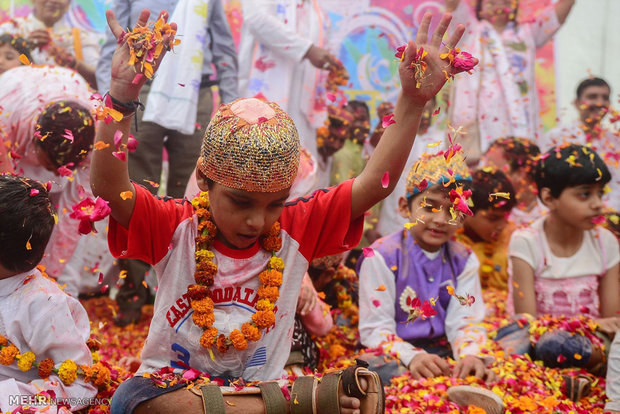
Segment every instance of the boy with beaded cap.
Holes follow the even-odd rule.
[[[126,164],[114,157],[108,147],[94,153],[91,180],[93,191],[108,201],[111,208],[109,243],[114,256],[138,258],[155,265],[159,286],[152,323],[142,355],[141,375],[169,365],[178,372],[192,368],[223,380],[240,377],[251,382],[281,379],[288,352],[298,294],[304,274],[311,259],[345,251],[360,242],[364,211],[389,194],[402,170],[420,121],[423,106],[446,82],[445,70],[449,75],[461,71],[440,58],[442,41],[451,17],[445,14],[429,43],[427,34],[431,18],[429,13],[422,21],[416,42],[424,44],[426,69],[425,77],[415,76],[417,49],[416,43],[410,42],[399,69],[403,87],[394,115],[395,124],[386,129],[385,136],[364,171],[357,178],[285,204],[299,163],[299,140],[293,121],[276,104],[248,98],[221,107],[208,126],[197,168],[197,183],[204,192],[192,203],[180,200],[159,199],[129,180]],[[375,374],[358,367],[348,373],[325,375],[315,394],[316,383],[311,379],[305,393],[294,383],[292,393],[304,401],[299,406],[318,404],[318,413],[340,412],[348,414],[383,411],[382,387]],[[180,403],[185,413],[203,412],[197,396],[183,386],[159,388],[148,378],[136,376],[119,387],[112,402],[112,412],[177,412]],[[112,62],[111,102],[135,101],[144,79],[133,81],[141,66],[129,67],[130,48],[121,40]],[[202,401],[219,405],[220,411],[269,412],[272,402],[284,400],[279,387],[262,403],[257,396],[226,396],[231,403],[227,408],[221,397],[213,399],[213,386],[202,387]],[[118,129],[127,138],[130,115],[120,121],[100,126],[97,139],[109,144]],[[117,39],[123,34],[111,11],[107,12],[108,22]],[[454,48],[464,30],[460,26],[445,42]],[[273,386],[274,382],[260,384],[264,397]],[[386,189],[381,182],[386,173],[393,178]],[[149,17],[145,10],[137,24],[144,25]],[[291,404],[290,412],[299,412],[296,404]]]

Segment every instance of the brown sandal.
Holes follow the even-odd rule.
[[[592,381],[588,376],[584,375],[580,375],[576,377],[565,375],[563,377],[565,388],[565,395],[572,401],[577,402],[590,394],[591,390]]]
[[[464,386],[453,386],[448,389],[448,395],[450,400],[462,407],[469,406],[474,406],[484,409],[487,414],[502,414],[505,410],[505,406],[500,396],[499,396],[490,390],[479,387],[462,385]]]

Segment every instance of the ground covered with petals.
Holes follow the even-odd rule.
[[[590,395],[575,404],[563,395],[562,374],[589,374],[580,370],[544,368],[541,364],[524,357],[507,355],[493,343],[489,342],[488,351],[497,361],[495,368],[499,380],[488,387],[503,398],[507,408],[507,413],[602,413],[606,399],[604,378],[589,376],[593,381],[593,389]],[[106,297],[82,301],[91,318],[92,332],[102,343],[98,354],[102,360],[110,365],[113,380],[109,389],[100,393],[99,397],[109,397],[120,383],[130,377],[131,373],[119,365],[124,357],[138,357],[148,331],[148,326],[152,313],[152,306],[145,307],[140,323],[122,328],[116,327],[112,321],[116,311],[114,302]],[[407,374],[390,381],[385,387],[387,413],[482,413],[473,407],[460,407],[447,400],[447,389],[452,385],[469,384],[487,387],[482,382],[471,377],[464,380],[441,377],[416,382]],[[321,359],[319,371],[355,365],[355,357],[359,355],[357,348],[359,337],[355,329],[334,327],[330,333],[319,341]],[[484,296],[488,311],[485,323],[491,333],[506,323],[505,294],[489,290]],[[90,408],[89,413],[104,413],[110,411],[106,405]]]

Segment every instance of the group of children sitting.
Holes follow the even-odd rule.
[[[356,264],[359,277],[359,329],[362,346],[385,349],[379,361],[371,358],[345,370],[325,373],[319,383],[316,377],[299,375],[290,387],[283,379],[297,320],[321,320],[310,286],[307,306],[297,300],[309,282],[323,290],[332,276],[312,271],[317,259],[343,253],[357,246],[363,233],[365,212],[393,192],[405,167],[427,102],[433,99],[450,76],[463,71],[441,57],[445,50],[456,47],[464,29],[460,26],[442,42],[451,18],[445,15],[430,39],[427,34],[431,17],[424,15],[416,41],[408,44],[399,68],[402,89],[393,116],[363,170],[353,179],[287,202],[299,165],[300,143],[293,120],[276,104],[253,98],[237,100],[218,109],[207,129],[196,168],[196,183],[202,192],[191,201],[157,197],[129,178],[127,163],[118,153],[127,151],[130,124],[145,77],[136,78],[123,30],[108,10],[108,22],[119,43],[113,64],[108,106],[123,115],[121,119],[98,123],[90,167],[92,193],[106,201],[110,211],[109,247],[114,257],[143,260],[154,267],[159,285],[152,321],[136,376],[120,385],[112,400],[111,413],[175,412],[200,413],[262,412],[375,413],[385,410],[382,382],[408,371],[414,379],[442,376],[474,376],[492,383],[498,373],[494,361],[484,349],[490,333],[479,325],[485,315],[483,288],[507,289],[514,320],[498,331],[495,339],[510,353],[528,354],[552,367],[577,366],[601,376],[609,357],[610,343],[619,327],[620,253],[616,236],[604,227],[603,193],[612,176],[603,160],[588,145],[560,145],[541,155],[528,140],[506,138],[491,146],[482,167],[471,172],[457,142],[433,155],[423,154],[408,171],[398,207],[407,224],[366,247]],[[38,269],[57,218],[47,187],[29,178],[0,175],[0,408],[4,411],[15,408],[10,396],[28,394],[72,398],[67,410],[84,408],[80,401],[95,396],[99,369],[88,349],[89,323],[84,309]],[[533,343],[527,327],[546,315],[570,317],[585,315],[596,323],[596,332],[586,336],[560,329],[550,330]],[[479,387],[454,388],[449,397],[461,405],[473,404],[495,413],[503,409],[501,398]],[[150,377],[165,368],[186,378],[206,377],[211,380],[193,388],[178,380],[163,386]],[[517,226],[515,217],[538,216],[538,209],[548,211],[528,226]],[[144,11],[138,24],[145,24],[149,16]],[[426,69],[420,77],[421,58]]]

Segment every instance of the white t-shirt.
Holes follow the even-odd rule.
[[[35,354],[37,363],[46,358],[54,359],[56,369],[68,358],[80,365],[92,365],[92,357],[86,343],[90,335],[90,325],[87,313],[79,302],[61,291],[56,283],[42,276],[39,270],[35,269],[0,281],[0,333],[4,336],[23,353],[31,351]],[[40,379],[36,368],[23,373],[14,362],[8,366],[0,365],[0,411],[5,412],[15,409],[17,405],[9,405],[8,395],[34,395],[44,390],[53,390],[58,398],[90,399],[98,393],[93,385],[78,378],[75,382],[67,386],[54,374],[47,380]],[[73,405],[72,410],[84,407]]]
[[[584,231],[582,245],[574,255],[569,257],[557,257],[551,251],[543,227],[546,217],[542,217],[536,221],[528,228],[519,229],[513,233],[509,246],[509,256],[521,259],[531,266],[535,274],[536,291],[538,312],[542,313],[556,315],[562,314],[568,316],[587,313],[595,317],[599,314],[598,278],[620,261],[620,253],[617,239],[611,232],[601,227],[592,230]],[[512,282],[509,282],[509,302],[512,297]],[[512,266],[509,264],[509,274],[512,279]],[[588,307],[588,311],[583,311],[582,306]],[[547,282],[541,279],[552,280]]]
[[[359,287],[360,291],[359,302],[360,315],[359,322],[360,341],[365,347],[375,348],[385,342],[387,337],[397,335],[395,311],[396,295],[396,282],[394,272],[389,268],[380,252],[374,249],[374,256],[364,258],[359,273]],[[479,262],[475,254],[471,253],[462,272],[457,277],[457,286],[454,293],[463,296],[472,295],[476,299],[471,307],[461,305],[455,297],[450,298],[445,321],[445,328],[446,336],[451,345],[455,358],[464,355],[477,355],[480,350],[480,346],[486,339],[486,330],[473,325],[482,321],[484,317],[485,310],[478,273]],[[397,354],[402,363],[407,367],[414,356],[425,351],[417,348],[405,341],[389,342],[390,351]],[[430,259],[435,259],[440,252],[422,252]],[[377,287],[382,285],[386,287],[385,291],[377,291]]]
[[[609,353],[609,359],[606,380],[606,394],[610,401],[607,402],[604,408],[605,412],[612,410],[616,411],[620,411],[620,335],[616,334],[613,342],[611,345]]]
[[[284,260],[285,266],[279,298],[276,303],[276,324],[264,332],[259,342],[248,342],[248,348],[242,352],[231,348],[224,354],[214,349],[214,358],[199,344],[203,330],[193,323],[186,288],[195,282],[195,240],[198,222],[191,203],[186,200],[160,199],[136,184],[136,202],[128,230],[110,218],[109,239],[110,250],[115,257],[140,259],[154,266],[159,286],[155,302],[154,314],[142,353],[142,364],[137,374],[148,372],[169,366],[181,371],[189,367],[218,376],[242,377],[248,381],[280,379],[290,350],[297,301],[303,277],[312,259],[346,251],[359,243],[363,225],[363,215],[351,222],[351,191],[353,180],[348,180],[336,187],[317,191],[311,195],[286,204],[280,217],[282,248],[276,255]],[[245,250],[229,249],[216,240],[212,246],[218,270],[210,295],[215,303],[215,328],[226,335],[250,320],[255,311],[259,283],[258,274],[264,270],[271,255],[257,244]]]

